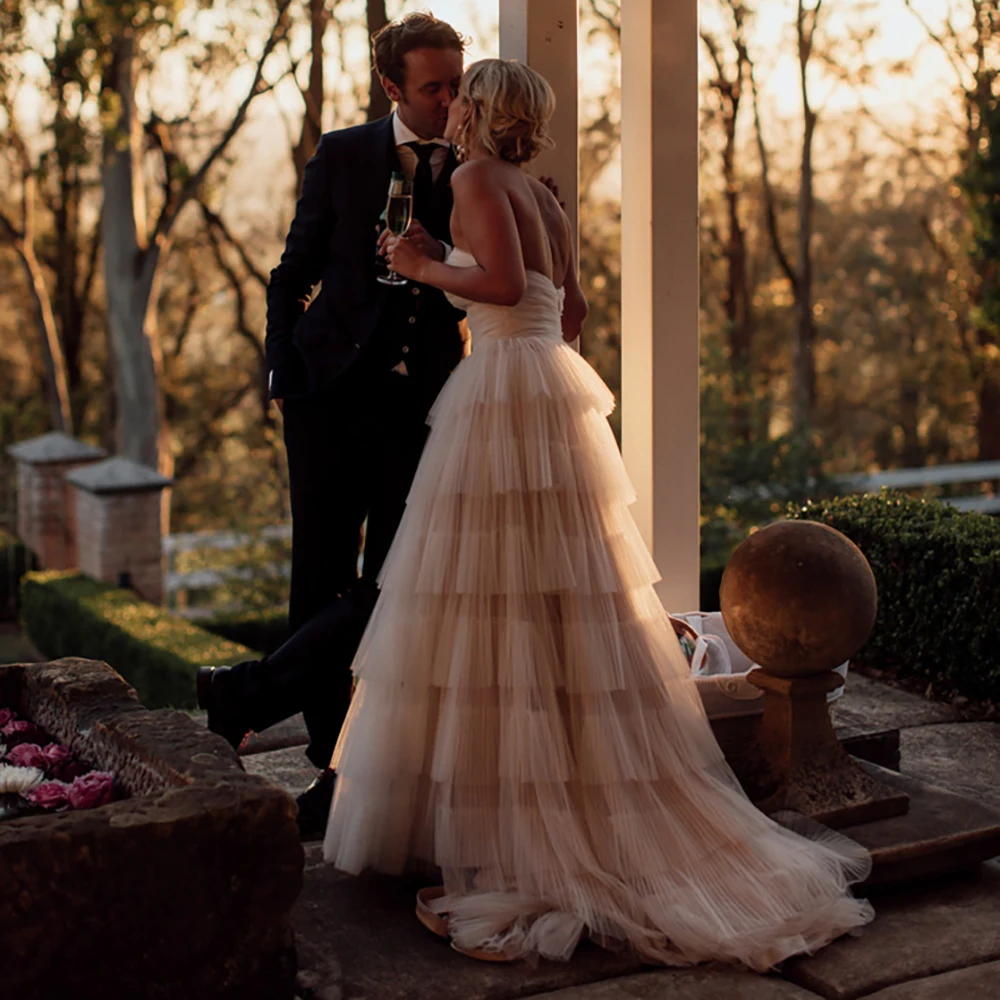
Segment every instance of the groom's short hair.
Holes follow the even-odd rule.
[[[406,53],[421,48],[453,49],[463,54],[468,42],[449,23],[435,18],[431,13],[410,13],[403,18],[388,23],[372,35],[372,48],[373,60],[379,77],[387,77],[400,89],[404,88],[406,71],[404,59]]]

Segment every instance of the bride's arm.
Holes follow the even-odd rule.
[[[526,291],[527,281],[517,226],[509,195],[493,181],[493,172],[486,163],[474,160],[460,166],[451,178],[455,209],[465,241],[478,266],[458,267],[430,259],[402,242],[390,241],[390,266],[397,272],[422,283],[431,285],[471,301],[511,306],[518,303]]]
[[[568,265],[562,286],[565,292],[561,323],[563,339],[570,344],[580,335],[583,324],[589,312],[589,307],[585,296],[579,284],[575,254],[568,218],[565,225],[570,232]]]

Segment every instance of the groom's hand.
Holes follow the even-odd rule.
[[[414,219],[407,230],[405,236],[417,250],[436,261],[443,261],[445,257],[445,249],[443,244],[432,236],[418,221]],[[384,230],[379,236],[377,244],[379,254],[384,254],[386,241],[393,236],[389,230]]]

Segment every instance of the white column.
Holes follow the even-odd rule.
[[[622,430],[624,458],[640,499],[632,510],[663,577],[658,592],[669,612],[697,609],[699,568],[698,129],[698,0],[626,0],[622,5]]]
[[[541,153],[529,168],[534,176],[552,176],[559,188],[560,198],[565,204],[575,238],[578,231],[578,73],[577,68],[578,0],[499,0],[499,42],[501,59],[514,58],[531,66],[547,79],[556,94],[557,108],[550,132],[556,144],[554,149]]]

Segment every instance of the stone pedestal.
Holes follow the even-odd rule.
[[[86,444],[60,432],[52,432],[11,446],[6,450],[17,462],[17,533],[26,546],[35,553],[40,567],[44,569],[62,569],[75,568],[77,564],[75,509],[72,492],[65,482],[65,474],[104,458],[106,451]]]
[[[65,477],[75,492],[78,568],[95,579],[124,584],[145,600],[155,604],[161,603],[163,596],[163,554],[161,520],[162,491],[171,485],[172,481],[149,468],[117,456],[76,471]]]
[[[861,769],[844,748],[833,729],[825,694],[841,685],[843,679],[832,671],[802,678],[776,677],[758,669],[748,674],[748,681],[765,691],[765,706],[751,765],[743,778],[748,794],[763,811],[794,810],[835,828],[905,814],[909,803],[906,793],[883,785]]]
[[[765,691],[764,714],[740,776],[750,797],[765,813],[791,809],[831,826],[864,823],[906,813],[909,799],[905,791],[885,785],[861,770],[834,734],[826,695],[844,682],[833,668],[853,656],[867,640],[876,620],[877,592],[872,570],[858,547],[836,530],[813,522],[792,521],[774,524],[753,534],[736,550],[724,574],[720,591],[723,618],[736,645],[760,667],[748,674],[748,681]]]

